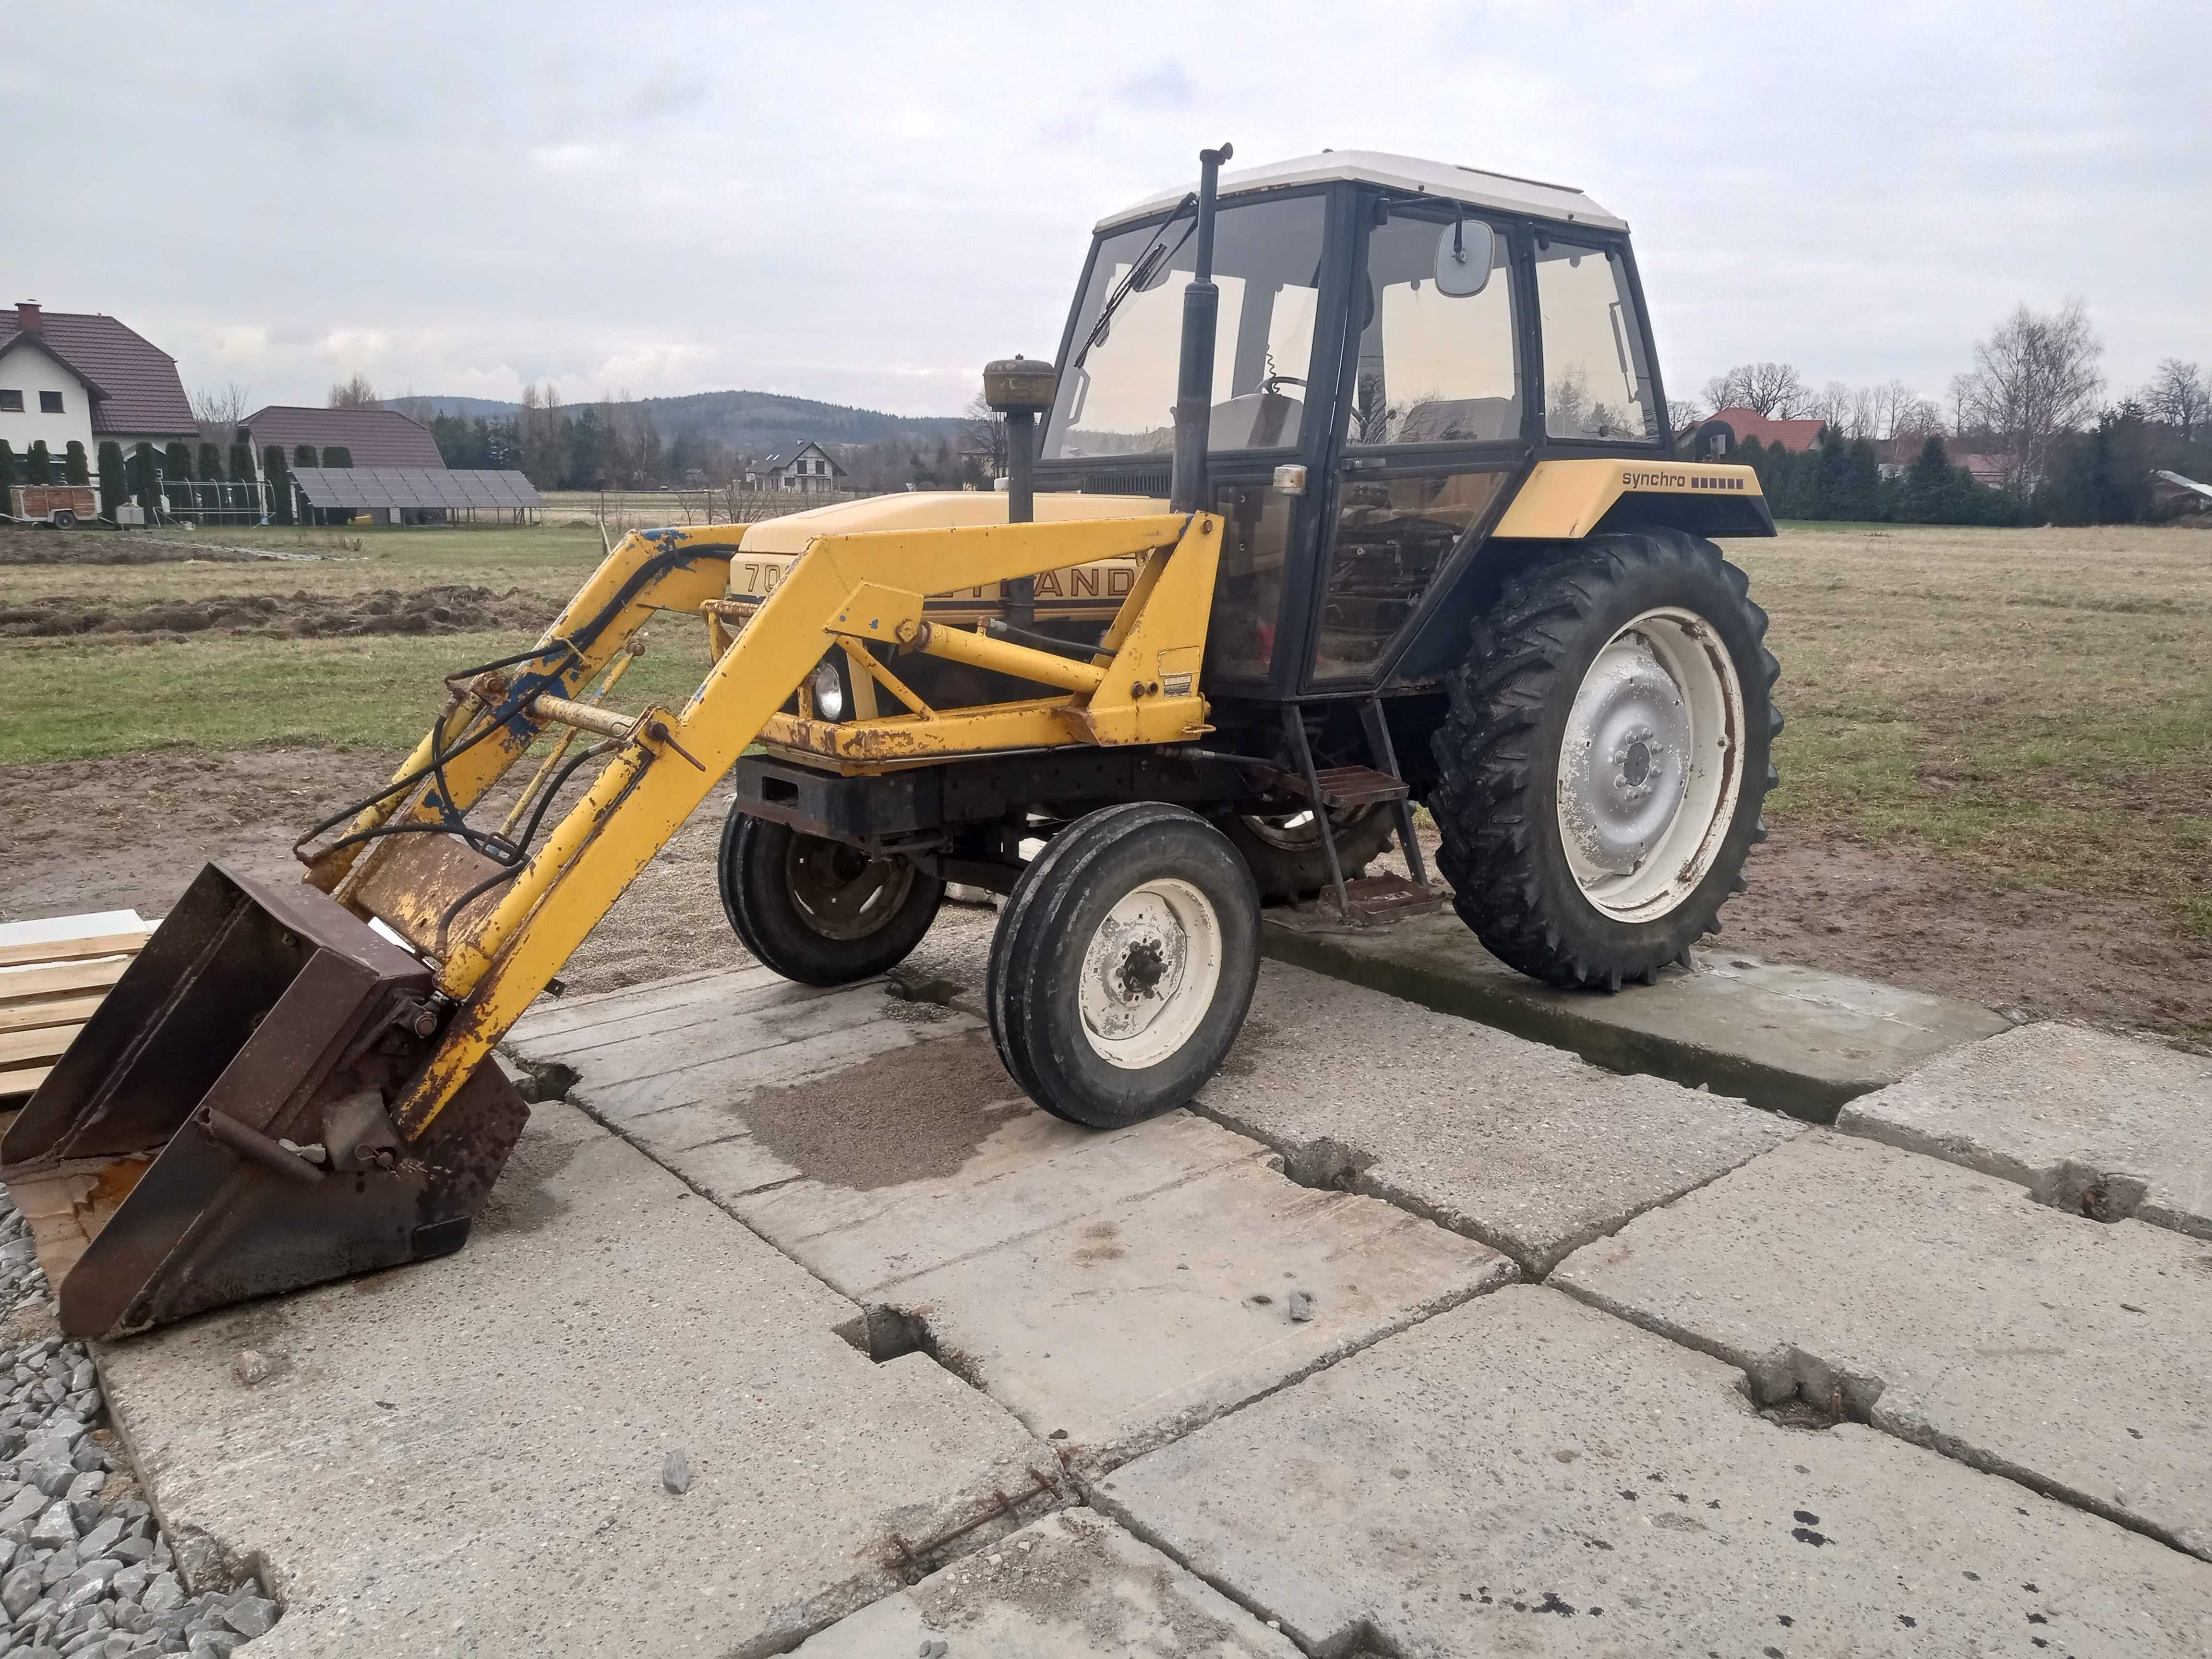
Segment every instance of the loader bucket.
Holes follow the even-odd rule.
[[[120,1335],[244,1299],[457,1249],[527,1119],[528,1108],[488,1058],[418,1142],[402,1140],[384,1107],[435,1046],[438,1014],[426,965],[319,890],[302,884],[269,884],[210,863],[194,880],[0,1140],[0,1172],[28,1222],[70,1336]]]

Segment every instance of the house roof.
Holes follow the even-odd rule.
[[[255,446],[282,445],[288,452],[303,442],[319,451],[334,446],[346,448],[356,467],[445,467],[443,457],[427,427],[397,410],[271,405],[257,411],[240,422],[251,431]]]
[[[1727,425],[1739,445],[1756,436],[1765,447],[1778,447],[1800,454],[1811,448],[1827,423],[1820,418],[1780,419],[1761,416],[1747,408],[1730,407],[1718,410],[1698,426],[1701,431],[1717,423]]]
[[[1257,191],[1311,183],[1352,180],[1563,222],[1626,232],[1627,224],[1575,186],[1553,184],[1449,163],[1367,150],[1338,150],[1223,173],[1217,189],[1221,198]],[[1099,221],[1099,232],[1173,208],[1192,187],[1188,184],[1150,198]]]
[[[98,313],[40,313],[35,331],[23,331],[20,311],[0,308],[0,354],[20,343],[35,345],[86,383],[92,401],[91,426],[94,434],[161,436],[196,434],[197,426],[173,359],[114,318]]]
[[[810,453],[819,456],[827,462],[834,476],[845,476],[845,469],[817,443],[810,441],[786,453],[781,452],[768,456],[760,465],[762,470],[776,470],[793,465],[801,457]]]

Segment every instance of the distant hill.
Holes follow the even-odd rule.
[[[864,444],[897,439],[934,443],[940,436],[958,436],[969,424],[957,417],[907,417],[798,398],[744,391],[726,391],[635,400],[647,413],[665,442],[687,432],[745,455],[761,456],[809,440],[824,444]],[[437,413],[494,420],[510,418],[521,406],[515,402],[463,397],[425,396],[389,400],[387,404],[426,420]]]

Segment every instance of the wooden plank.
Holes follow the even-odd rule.
[[[83,1026],[80,1024],[0,1034],[0,1067],[58,1060]]]
[[[138,951],[150,933],[150,930],[87,936],[76,939],[0,944],[0,966],[51,963]]]
[[[135,909],[125,908],[0,922],[0,946],[62,941],[97,935],[125,933],[150,927]]]
[[[8,1006],[0,1006],[0,1034],[58,1025],[86,1023],[104,1000],[99,995],[58,999]]]
[[[46,1000],[60,995],[104,990],[118,981],[132,959],[128,954],[91,960],[62,963],[0,970],[0,1008]]]
[[[28,1096],[45,1080],[53,1068],[43,1066],[0,1073],[0,1100]]]

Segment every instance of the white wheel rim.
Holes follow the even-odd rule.
[[[1095,1052],[1114,1066],[1133,1070],[1152,1066],[1178,1052],[1197,1030],[1215,999],[1222,975],[1224,933],[1213,906],[1197,887],[1176,878],[1158,878],[1144,882],[1123,896],[1102,921],[1085,950],[1081,969],[1079,1004],[1085,1036]]]
[[[1742,783],[1744,712],[1740,680],[1725,644],[1706,620],[1683,608],[1663,607],[1643,613],[1617,632],[1592,660],[1568,715],[1557,775],[1556,813],[1568,862],[1585,898],[1605,915],[1627,921],[1656,921],[1681,906],[1711,870],[1735,813]]]

